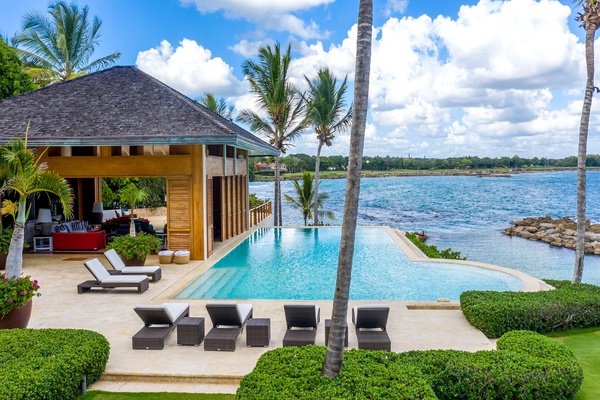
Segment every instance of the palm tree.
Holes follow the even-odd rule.
[[[248,109],[242,110],[237,120],[250,125],[250,129],[267,137],[271,145],[284,154],[293,141],[306,129],[308,124],[304,114],[305,106],[301,96],[289,80],[288,70],[291,59],[290,54],[291,48],[289,44],[285,54],[281,53],[280,45],[276,44],[273,48],[267,46],[259,48],[258,63],[247,59],[242,65],[242,69],[249,84],[251,93],[255,95],[256,105],[267,115],[263,117]],[[276,155],[275,160],[274,205],[274,226],[282,226],[280,171],[280,158]]]
[[[576,256],[572,283],[581,283],[584,265],[585,243],[586,199],[586,178],[587,144],[588,129],[594,89],[594,44],[595,32],[600,26],[600,8],[598,3],[593,0],[578,0],[575,2],[583,7],[583,12],[579,14],[577,20],[581,22],[586,32],[586,39],[585,43],[587,72],[587,79],[579,131],[578,158],[577,199],[577,233]]]
[[[17,35],[14,40],[17,53],[27,67],[26,72],[42,87],[56,82],[68,80],[111,66],[120,56],[119,51],[91,62],[90,59],[99,43],[101,20],[95,16],[91,27],[88,19],[89,7],[85,6],[81,8],[75,3],[68,4],[62,0],[50,5],[48,9],[49,17],[39,12],[28,13],[24,17],[23,32]]]
[[[233,116],[233,111],[234,107],[232,105],[228,105],[224,98],[220,98],[217,100],[213,93],[205,92],[201,97],[199,101],[203,106],[225,118],[231,120]]]
[[[341,372],[343,356],[343,348],[345,333],[352,268],[360,186],[360,180],[368,104],[369,79],[371,59],[371,49],[373,10],[372,0],[360,0],[358,19],[357,46],[356,56],[353,121],[351,132],[350,146],[346,187],[346,193],[335,291],[334,296],[330,334],[326,355],[323,366],[322,374],[327,377],[335,377]]]
[[[347,89],[347,75],[343,80],[339,88],[337,88],[337,78],[326,68],[318,71],[316,80],[312,81],[305,76],[308,86],[308,91],[306,96],[307,106],[307,118],[315,130],[319,143],[317,151],[315,169],[315,197],[318,197],[318,193],[320,166],[320,158],[321,150],[323,145],[331,146],[336,133],[347,130],[351,125],[352,119],[352,106],[346,113],[345,109],[345,96]],[[319,204],[315,202],[314,209],[314,225],[318,227],[318,220],[319,214],[318,210]]]
[[[17,196],[18,206],[15,202],[11,204],[6,199],[3,203],[3,211],[17,207],[14,228],[6,264],[6,277],[17,277],[21,275],[23,258],[24,229],[28,214],[27,199],[32,195],[43,193],[56,195],[62,206],[65,219],[71,219],[73,195],[72,190],[64,178],[52,171],[48,171],[46,163],[40,163],[40,159],[27,147],[27,134],[25,140],[13,139],[4,146],[0,147],[0,179],[3,184],[1,192]]]
[[[308,219],[314,218],[311,211],[315,203],[318,203],[318,207],[322,207],[325,200],[327,200],[330,196],[326,193],[321,193],[318,198],[317,202],[314,201],[316,192],[313,188],[313,183],[315,180],[309,171],[305,171],[302,176],[302,185],[296,180],[292,180],[296,194],[296,199],[286,194],[284,196],[285,200],[291,203],[292,207],[298,209],[302,212],[304,221],[304,226],[307,226]],[[334,213],[330,211],[318,211],[322,217],[325,217],[334,220]]]
[[[144,201],[149,195],[148,191],[144,188],[138,188],[134,183],[130,183],[122,188],[118,193],[121,200],[126,202],[130,207],[130,218],[131,222],[130,227],[130,236],[136,237],[134,217],[133,211],[137,202]]]

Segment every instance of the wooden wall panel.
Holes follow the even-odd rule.
[[[172,250],[190,250],[191,205],[190,198],[190,180],[187,178],[171,178],[167,180],[167,199],[168,225],[169,247]]]

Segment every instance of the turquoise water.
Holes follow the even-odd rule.
[[[306,229],[284,228],[261,228],[238,246],[176,296],[182,298],[329,300],[333,298],[336,276],[341,228]],[[433,300],[440,298],[458,300],[461,292],[474,289],[519,291],[522,287],[521,281],[504,274],[483,269],[446,264],[410,262],[383,228],[359,228],[357,231],[350,298],[354,300]]]
[[[410,231],[425,231],[430,237],[427,243],[442,249],[449,247],[459,251],[470,260],[495,264],[519,270],[539,278],[571,279],[574,262],[574,250],[555,248],[545,243],[504,236],[501,231],[512,225],[512,220],[545,215],[556,217],[576,215],[576,172],[571,172],[520,174],[507,178],[478,178],[470,176],[396,177],[382,178],[368,178],[362,180],[359,213],[359,225],[383,225]],[[341,225],[345,192],[345,180],[323,180],[319,190],[329,193],[330,198],[326,203],[326,208],[335,212],[336,220],[332,224]],[[587,217],[593,221],[600,222],[600,172],[589,172],[587,182],[588,192]],[[600,256],[586,256],[583,277],[583,281],[600,285]],[[284,201],[283,217],[285,226],[303,224],[300,212],[292,208]],[[255,193],[261,198],[271,198],[273,183],[251,183],[250,192]],[[282,192],[293,196],[292,182],[282,182]]]

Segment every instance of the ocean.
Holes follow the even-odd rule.
[[[571,280],[575,257],[574,250],[553,247],[543,242],[531,241],[521,238],[502,235],[503,230],[511,226],[513,220],[548,215],[554,218],[576,215],[576,171],[564,172],[515,174],[508,178],[500,177],[479,178],[474,176],[432,176],[362,178],[358,224],[364,226],[388,226],[406,231],[425,231],[429,238],[426,243],[444,249],[449,247],[471,260],[517,269],[538,278],[562,279]],[[335,220],[326,222],[332,225],[341,225],[346,183],[344,179],[321,180],[320,192],[326,192],[330,195],[323,208],[335,212]],[[594,222],[600,222],[600,172],[588,172],[587,185],[587,218]],[[600,285],[600,256],[586,255],[584,264],[583,281]],[[283,226],[303,226],[302,213],[283,200]],[[267,199],[273,196],[273,182],[250,183],[250,193],[256,193],[259,198]],[[289,181],[282,181],[282,192],[293,197],[293,184]]]

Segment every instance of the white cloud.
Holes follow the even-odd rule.
[[[210,50],[204,48],[193,40],[183,39],[178,47],[174,48],[168,41],[163,40],[159,47],[139,52],[137,58],[136,63],[139,68],[170,86],[188,95],[199,95],[205,92],[210,92],[222,96],[240,94],[243,89],[243,83],[236,79],[232,72],[232,68],[219,57],[213,58]]]
[[[323,38],[328,36],[328,31],[322,32],[314,21],[305,22],[292,13],[299,12],[320,6],[325,6],[335,0],[234,0],[180,0],[181,4],[185,6],[194,5],[199,12],[208,13],[223,12],[226,18],[235,19],[245,19],[256,24],[260,30],[285,31],[304,39],[315,38]]]

